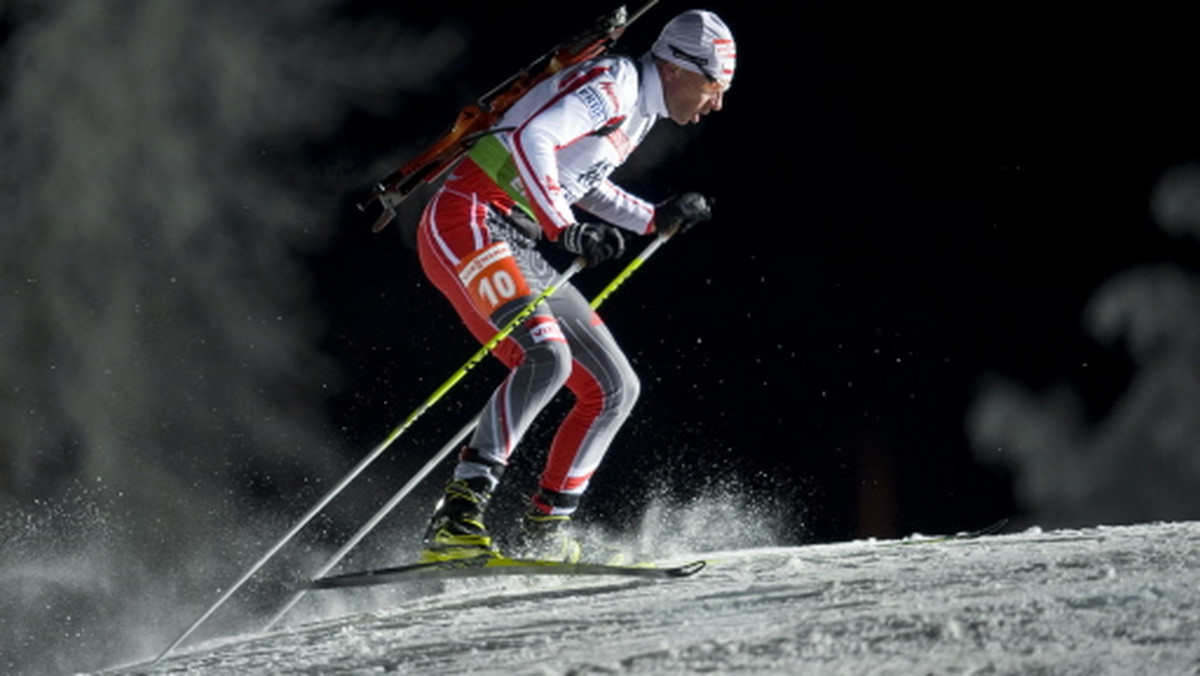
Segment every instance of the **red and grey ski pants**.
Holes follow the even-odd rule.
[[[488,477],[494,489],[511,453],[535,418],[565,383],[577,399],[559,427],[550,448],[534,506],[547,514],[571,514],[620,426],[627,418],[641,390],[639,380],[613,336],[577,289],[566,283],[540,305],[537,311],[492,352],[511,370],[488,401],[479,425],[455,471],[456,478]],[[452,182],[440,190],[426,207],[418,232],[418,250],[425,275],[448,298],[469,330],[482,343],[490,339],[548,285],[558,272],[534,247],[534,240],[514,226],[499,207],[484,203],[477,193],[455,191]]]

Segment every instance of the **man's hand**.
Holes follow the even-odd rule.
[[[620,231],[614,226],[603,224],[580,223],[569,226],[560,234],[558,242],[565,250],[581,256],[589,267],[620,256],[624,250],[624,239]]]
[[[668,199],[656,207],[655,219],[655,230],[660,233],[669,233],[678,227],[681,232],[685,232],[698,223],[712,218],[711,201],[699,193],[689,192],[679,196]]]

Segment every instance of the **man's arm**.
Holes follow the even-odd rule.
[[[636,80],[632,81],[633,96],[629,94],[631,82],[617,82],[612,70],[600,63],[590,67],[586,66],[563,82],[550,100],[512,133],[513,158],[535,216],[549,239],[555,242],[563,229],[574,223],[574,217],[560,187],[556,151],[621,119],[624,114],[623,108],[636,104]]]

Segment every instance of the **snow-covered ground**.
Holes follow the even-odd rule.
[[[1006,673],[1151,674],[1200,674],[1200,521],[1045,532],[1037,529],[976,539],[909,544],[911,539],[705,553],[712,565],[695,577],[670,581],[523,579],[460,580],[406,589],[314,591],[326,617],[262,634],[226,639],[189,647],[153,666],[131,666],[114,673],[627,673],[734,672],[840,674]]]

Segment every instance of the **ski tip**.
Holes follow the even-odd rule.
[[[698,573],[707,566],[707,561],[703,560],[699,560],[670,569],[669,570],[669,577],[689,577]]]

